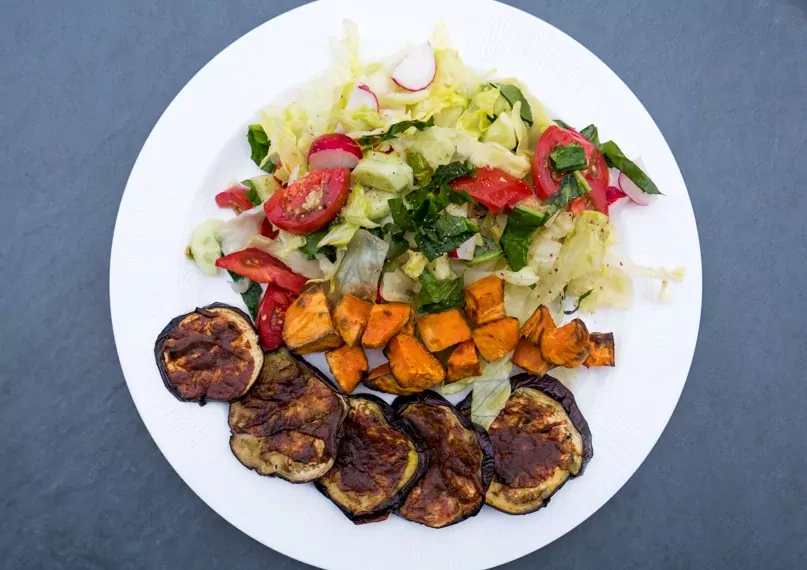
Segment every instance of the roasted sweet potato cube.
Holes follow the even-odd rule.
[[[305,354],[327,350],[341,346],[343,342],[332,321],[328,299],[321,287],[314,287],[303,291],[300,295],[292,304],[287,311],[282,334],[284,342],[289,349],[298,354]]]
[[[387,345],[385,352],[393,375],[398,384],[405,389],[416,389],[420,391],[430,388],[444,381],[445,377],[445,370],[439,360],[427,350],[419,340],[409,334],[401,333],[394,337]]]
[[[519,339],[519,324],[518,319],[511,317],[507,317],[487,324],[473,331],[473,340],[481,355],[488,361],[493,361],[502,358],[514,349]]]
[[[579,319],[575,319],[565,325],[552,329],[545,329],[541,335],[540,344],[541,353],[546,361],[557,366],[563,366],[567,368],[576,368],[584,363],[590,352],[589,343],[589,334],[585,324]]]
[[[550,370],[551,365],[544,360],[539,346],[534,344],[525,338],[521,338],[516,347],[512,362],[526,371],[537,376],[542,376]]]
[[[373,304],[349,294],[342,297],[335,309],[333,313],[333,321],[336,328],[346,344],[352,347],[358,344],[366,327]]]
[[[412,305],[401,303],[386,303],[373,305],[369,317],[368,322],[362,337],[362,344],[365,348],[376,349],[384,347],[393,337],[404,329],[412,317]]]
[[[408,334],[415,337],[415,324],[416,324],[414,308],[412,306],[410,313],[410,317],[405,327],[401,332]]]
[[[335,379],[342,388],[346,394],[353,391],[361,380],[363,376],[369,369],[368,361],[364,351],[360,346],[353,347],[345,345],[337,349],[329,351],[325,355],[326,360],[331,371]]]
[[[469,340],[459,344],[452,352],[448,359],[446,367],[447,375],[447,382],[455,382],[470,377],[481,375],[481,367],[473,340]]]
[[[472,284],[464,289],[464,303],[466,313],[473,326],[480,326],[506,317],[504,302],[504,281],[496,275],[491,275]]]
[[[595,333],[589,334],[589,354],[583,364],[585,367],[597,367],[602,366],[615,367],[615,346],[613,333]]]
[[[472,333],[460,311],[456,309],[450,309],[445,311],[425,315],[417,319],[417,324],[421,339],[428,350],[432,352],[438,352],[460,343],[471,340]]]
[[[540,305],[521,328],[521,335],[529,340],[532,344],[539,345],[541,334],[545,329],[554,329],[556,326],[549,310],[545,305]]]
[[[368,388],[385,393],[397,395],[409,395],[421,391],[419,387],[409,388],[405,388],[401,386],[393,376],[389,363],[386,363],[374,369],[366,376],[362,382]]]

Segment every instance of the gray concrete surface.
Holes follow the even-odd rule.
[[[0,568],[242,568],[294,570],[305,567],[247,538],[208,508],[180,480],[147,435],[125,387],[112,339],[108,303],[108,259],[119,198],[142,143],[166,106],[191,76],[225,46],[260,23],[297,5],[296,1],[237,0],[109,1],[1,0],[0,5],[0,214],[2,287],[0,325]],[[701,334],[688,383],[672,421],[644,465],[619,494],[584,524],[540,552],[505,566],[506,570],[609,568],[807,568],[805,416],[806,223],[807,143],[807,2],[803,0],[734,0],[658,2],[580,0],[569,2],[513,2],[576,37],[615,70],[643,101],[672,146],[691,193],[703,247],[704,297]]]

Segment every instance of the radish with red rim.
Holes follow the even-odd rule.
[[[362,153],[358,143],[346,135],[338,133],[331,133],[320,136],[312,143],[308,157],[309,165],[312,170],[342,168],[354,169],[362,158]]]
[[[426,42],[413,49],[397,66],[392,74],[392,79],[398,86],[409,91],[420,91],[427,88],[433,82],[436,72],[436,61],[434,51],[430,43]]]
[[[360,82],[353,91],[346,105],[346,109],[356,109],[365,106],[377,112],[379,111],[380,105],[376,94],[366,85]]]

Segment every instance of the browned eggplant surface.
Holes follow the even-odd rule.
[[[262,374],[246,397],[230,405],[229,422],[231,430],[230,447],[241,463],[262,475],[278,476],[294,483],[309,482],[325,474],[334,464],[343,423],[348,411],[347,398],[336,391],[316,369],[296,358],[285,348],[266,354]]]
[[[203,405],[208,400],[231,401],[244,395],[258,378],[263,362],[263,354],[256,331],[249,317],[237,308],[222,304],[212,304],[175,318],[161,332],[155,344],[155,358],[165,386],[174,396],[183,401],[196,401]]]
[[[384,401],[374,396],[360,395],[350,397],[350,409],[346,420],[337,458],[333,468],[315,483],[320,491],[331,499],[351,521],[357,524],[385,520],[390,512],[398,507],[425,470],[427,460],[421,441],[406,422],[400,419]]]
[[[476,515],[485,503],[485,495],[493,477],[494,465],[492,445],[485,430],[473,424],[440,395],[429,391],[412,396],[398,398],[392,406],[400,416],[408,421],[425,443],[429,460],[428,470],[416,484],[398,511],[403,518],[434,528],[440,528],[454,524]]]
[[[493,447],[495,459],[495,475],[486,497],[487,504],[509,514],[526,514],[541,508],[549,499],[569,478],[579,476],[593,454],[590,430],[577,405],[571,392],[555,379],[549,376],[538,377],[526,374],[511,378],[512,393],[505,406],[491,425],[488,431]]]

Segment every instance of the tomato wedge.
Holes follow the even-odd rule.
[[[283,343],[282,334],[286,313],[289,307],[295,299],[294,295],[274,285],[269,284],[260,303],[257,314],[256,321],[260,341],[263,348],[270,351],[279,348]]]
[[[271,239],[275,239],[279,233],[277,229],[272,226],[268,219],[264,218],[261,224],[260,234],[266,237]]]
[[[343,207],[348,197],[350,182],[350,170],[346,168],[315,170],[285,188],[279,189],[263,204],[266,216],[274,226],[288,232],[300,235],[305,235],[322,228],[332,221]]]
[[[216,262],[216,266],[231,271],[256,282],[273,284],[292,293],[299,294],[306,282],[307,278],[291,271],[287,266],[269,254],[257,248],[247,248],[219,258]]]
[[[584,150],[588,166],[582,173],[591,187],[591,191],[587,194],[586,199],[596,210],[608,214],[608,203],[606,197],[606,190],[609,180],[609,174],[606,162],[601,152],[587,139],[575,131],[565,129],[555,126],[551,126],[542,133],[533,158],[532,171],[536,194],[543,200],[554,194],[560,188],[562,175],[552,165],[550,155],[553,150],[558,146],[576,143],[581,145]]]
[[[449,184],[452,189],[465,192],[492,212],[497,213],[513,207],[519,202],[533,194],[532,190],[527,183],[498,168],[485,166],[477,168],[475,177],[469,176],[456,179]]]
[[[233,186],[215,196],[215,201],[218,206],[223,208],[230,207],[238,214],[254,207],[247,195],[247,189],[239,186]]]

